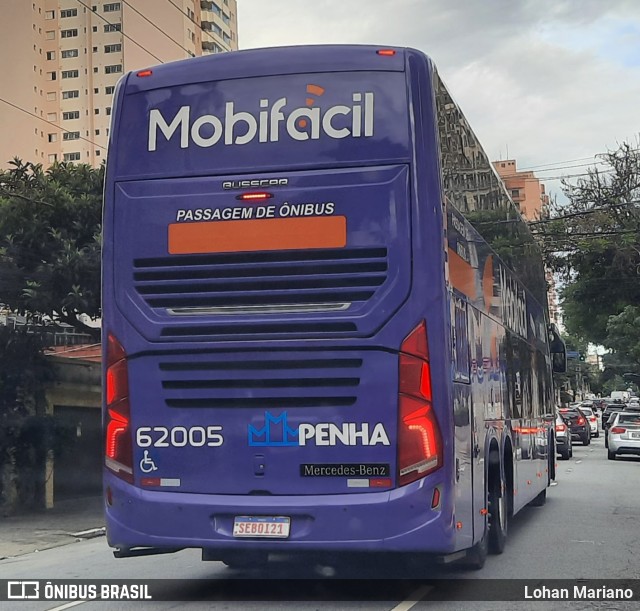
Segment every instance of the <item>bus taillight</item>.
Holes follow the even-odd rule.
[[[107,351],[106,390],[105,394],[106,406],[105,447],[105,465],[118,476],[133,484],[133,456],[130,423],[130,415],[128,377],[128,371],[125,352],[122,346],[114,336],[109,334],[107,344]]]
[[[431,381],[426,325],[424,321],[408,335],[402,344],[399,357],[399,416],[398,439],[398,485],[404,485],[426,476],[442,465],[442,443],[439,427],[432,406]]]

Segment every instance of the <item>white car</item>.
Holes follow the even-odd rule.
[[[626,454],[631,454],[640,455],[640,414],[637,412],[619,412],[608,432],[608,459],[615,460],[617,455]]]
[[[589,423],[591,431],[591,437],[599,437],[598,419],[592,408],[584,406],[580,406],[579,408],[583,413],[587,419]]]

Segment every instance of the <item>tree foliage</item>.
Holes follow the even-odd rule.
[[[53,448],[53,440],[56,436],[54,420],[46,413],[45,386],[53,377],[51,366],[42,353],[42,346],[37,335],[16,331],[0,325],[0,506],[3,512],[11,512],[19,506],[41,506],[45,463],[47,452]]]
[[[15,158],[10,169],[0,173],[0,301],[16,312],[45,316],[51,320],[63,322],[95,335],[96,330],[84,324],[80,318],[83,314],[95,319],[100,314],[100,245],[103,168],[95,169],[88,165],[56,164],[45,171],[40,164],[26,163]]]
[[[607,326],[607,339],[609,344],[617,353],[626,355],[630,365],[629,369],[634,369],[640,371],[640,307],[628,305],[619,315],[610,317]]]
[[[543,246],[549,266],[560,274],[564,285],[561,291],[565,325],[570,333],[614,350],[628,350],[615,335],[618,327],[615,322],[610,326],[611,318],[620,316],[627,306],[640,303],[640,148],[624,142],[615,150],[601,156],[601,167],[589,169],[585,178],[580,179],[574,184],[564,182],[564,191],[569,201],[566,205],[553,205],[548,217],[532,224],[532,228]],[[640,328],[627,324],[625,332],[633,334],[640,344]]]

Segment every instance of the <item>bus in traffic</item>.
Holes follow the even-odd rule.
[[[129,73],[121,79],[115,95],[106,174],[103,237],[104,488],[108,541],[118,557],[201,549],[203,560],[220,560],[234,567],[268,560],[270,554],[372,552],[435,555],[482,567],[488,551],[503,551],[510,518],[529,503],[543,504],[555,466],[552,369],[562,367],[564,345],[549,329],[543,261],[532,237],[461,111],[447,91],[432,61],[419,50],[338,45],[261,49],[190,59]]]

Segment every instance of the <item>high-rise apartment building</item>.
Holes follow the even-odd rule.
[[[544,186],[532,171],[517,170],[517,164],[516,160],[493,161],[494,167],[505,184],[506,188],[523,217],[528,221],[535,221],[540,219],[547,210],[550,202]],[[550,321],[562,326],[562,316],[555,279],[551,270],[545,268],[545,276],[548,288],[547,293]]]
[[[3,18],[0,22],[0,132],[0,167],[6,168],[8,161],[15,157],[49,166],[56,161],[72,161],[99,165],[106,155],[113,92],[118,79],[127,71],[185,58],[238,49],[237,0],[124,0],[117,2],[102,0],[2,0]]]
[[[539,220],[542,212],[549,204],[549,198],[545,191],[545,187],[535,175],[533,171],[527,171],[517,170],[516,160],[493,161],[494,167],[505,185],[514,202],[527,221]]]

